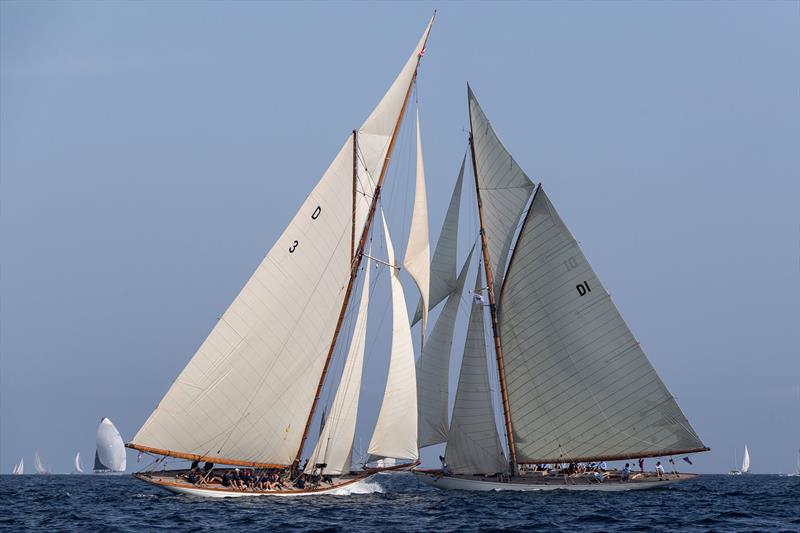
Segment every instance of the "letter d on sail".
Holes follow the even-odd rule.
[[[576,288],[580,296],[587,294],[587,292],[591,292],[591,290],[588,284],[588,282],[584,281],[583,283],[576,285]]]

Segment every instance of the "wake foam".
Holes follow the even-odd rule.
[[[379,484],[375,482],[365,481],[361,481],[329,493],[332,495],[342,496],[356,494],[362,494],[383,493],[384,491],[383,487]]]

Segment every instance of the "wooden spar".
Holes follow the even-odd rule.
[[[248,461],[201,455],[154,448],[133,443],[125,443],[126,448],[134,449],[143,452],[189,460],[194,461],[204,461],[228,465],[249,467],[258,468],[285,468],[290,465],[281,464],[265,463]]]
[[[354,257],[355,249],[355,236],[356,214],[357,183],[357,130],[352,130],[353,140],[353,169],[352,192],[352,213],[351,236],[351,262]]]
[[[503,408],[504,420],[513,476],[516,472],[516,452],[506,384],[506,379],[503,359],[502,344],[498,325],[494,291],[494,281],[489,257],[487,236],[486,236],[476,160],[475,150],[472,133],[472,118],[470,109],[470,145],[474,178],[475,182],[480,228],[481,242],[489,300],[489,304],[498,372]]]
[[[591,462],[604,461],[627,460],[642,458],[659,457],[665,457],[669,456],[710,451],[709,447],[696,448],[681,450],[662,450],[642,452],[637,452],[630,454],[613,454],[579,457],[574,457],[564,456],[557,458],[549,458],[519,461],[518,464],[545,464],[571,462]]]
[[[365,224],[352,263],[350,276],[335,330],[323,368],[315,395],[293,465],[298,465],[301,459],[302,453],[316,408],[318,404],[327,373],[341,328],[346,313],[356,277],[363,257],[363,253],[380,196],[381,188],[385,177],[402,121],[416,77],[421,55],[418,55],[416,67],[406,92],[403,104],[390,140],[378,180],[375,188]],[[425,51],[427,40],[428,34],[421,50]],[[436,11],[431,22],[435,19]]]

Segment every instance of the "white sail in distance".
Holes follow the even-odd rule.
[[[422,319],[421,329],[423,338],[426,331],[429,305],[430,279],[430,253],[427,200],[421,135],[420,130],[419,112],[417,108],[416,121],[416,180],[415,197],[409,236],[406,251],[403,262],[403,266],[414,280],[420,292],[421,299]]]
[[[37,474],[45,474],[49,473],[47,469],[44,465],[42,460],[37,450],[34,455],[34,468]]]
[[[357,132],[358,173],[354,232],[353,227],[353,135],[348,135],[341,150],[284,231],[132,441],[133,448],[186,458],[204,458],[229,463],[289,465],[298,452],[341,309],[351,272],[352,234],[362,234],[377,178],[381,171],[430,29],[430,23],[392,86]]]
[[[468,98],[472,144],[474,157],[474,169],[482,208],[485,234],[488,242],[488,254],[496,293],[501,285],[512,241],[525,206],[529,199],[534,185],[501,142],[468,85]]]
[[[706,449],[648,360],[584,255],[540,186],[535,195],[517,241],[499,303],[499,323],[502,340],[509,401],[518,461],[540,463],[643,457],[702,451]]]
[[[94,472],[124,472],[126,469],[126,452],[122,438],[119,432],[112,422],[106,417],[101,419],[96,434],[96,448]]]
[[[484,324],[484,313],[483,304],[473,303],[470,309],[467,335],[461,367],[451,423],[445,453],[445,457],[451,472],[457,474],[492,474],[506,471],[507,467],[496,425],[489,381]],[[476,272],[475,293],[481,290],[481,268]]]
[[[750,457],[748,449],[746,445],[745,445],[744,449],[744,453],[742,462],[741,471],[743,473],[748,473],[750,468]]]
[[[23,475],[24,473],[24,460],[22,457],[20,460],[14,467],[12,474],[17,475]]]
[[[430,274],[430,291],[428,303],[428,311],[432,309],[451,294],[456,285],[457,253],[457,237],[459,218],[461,195],[466,155],[462,161],[457,179],[431,261]],[[412,326],[422,318],[422,298],[417,306],[412,322]]]
[[[84,473],[84,471],[81,464],[80,457],[80,452],[77,452],[75,457],[74,460],[74,469],[76,473]]]
[[[307,473],[313,472],[317,464],[325,464],[324,473],[334,475],[351,471],[351,464],[361,384],[366,338],[370,283],[370,261],[367,257],[363,269],[364,274],[360,302],[348,353],[337,390],[327,419],[315,448],[310,457],[306,469]]]
[[[369,456],[375,458],[384,457],[413,460],[418,460],[417,433],[418,429],[415,361],[410,327],[404,294],[399,274],[399,269],[395,266],[389,266],[392,301],[392,341],[388,376],[383,398],[377,421],[368,450]],[[388,261],[389,265],[397,265],[388,227],[382,214]]]
[[[449,428],[448,420],[449,368],[455,325],[462,296],[463,289],[474,251],[474,247],[470,251],[457,280],[456,286],[447,298],[446,302],[428,338],[423,347],[421,355],[417,362],[419,443],[420,448],[448,441],[447,440]]]

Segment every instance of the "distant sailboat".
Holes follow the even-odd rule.
[[[124,472],[126,468],[126,452],[124,443],[118,430],[108,418],[102,418],[97,430],[96,439],[97,446],[94,464],[94,473],[101,473]]]
[[[84,473],[84,471],[81,464],[80,457],[80,452],[77,452],[75,457],[74,460],[74,472],[77,473]]]
[[[49,473],[48,469],[44,466],[43,462],[37,450],[34,457],[34,468],[37,474],[43,475]]]
[[[19,462],[15,465],[13,470],[12,473],[14,475],[23,475],[24,473],[24,460],[22,457]]]
[[[745,444],[743,457],[741,467],[739,470],[735,469],[729,472],[730,475],[740,475],[749,473],[750,465],[750,457],[748,449]]]
[[[795,467],[795,471],[786,475],[789,477],[800,477],[800,450],[798,450]]]

